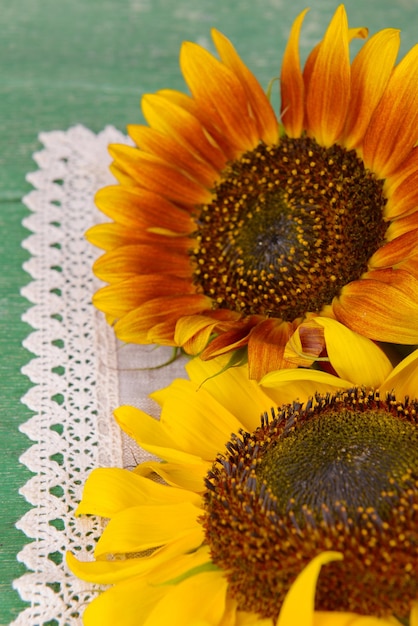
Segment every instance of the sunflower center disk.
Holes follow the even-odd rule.
[[[212,203],[201,207],[196,221],[195,246],[191,254],[196,285],[214,301],[214,306],[236,310],[245,314],[260,314],[290,321],[309,312],[318,312],[337,295],[345,284],[357,279],[367,270],[368,260],[383,243],[386,226],[382,217],[386,200],[382,192],[383,182],[366,169],[354,151],[348,151],[337,145],[327,148],[321,147],[312,139],[306,137],[295,139],[284,137],[278,146],[261,145],[227,166],[214,190]]]
[[[402,405],[392,398],[383,403],[377,395],[355,390],[351,393],[322,398],[302,410],[300,404],[282,409],[253,433],[242,432],[227,443],[227,454],[218,457],[206,479],[205,510],[202,522],[214,562],[225,571],[232,593],[243,610],[255,611],[264,617],[275,618],[286,593],[301,569],[323,550],[337,550],[343,554],[343,561],[329,564],[322,569],[317,589],[316,608],[323,610],[344,610],[367,614],[408,616],[411,604],[418,596],[418,432],[416,421],[417,403]]]

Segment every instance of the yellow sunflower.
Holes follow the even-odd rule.
[[[90,582],[113,585],[90,604],[84,614],[85,626],[162,626],[383,626],[418,623],[418,456],[417,401],[394,399],[393,387],[400,397],[415,397],[418,381],[418,350],[380,379],[380,392],[351,386],[351,382],[316,370],[289,369],[266,375],[264,389],[248,377],[247,366],[234,367],[215,377],[223,362],[192,360],[186,365],[190,380],[179,379],[151,396],[163,407],[159,422],[134,407],[122,407],[115,412],[118,423],[144,448],[163,460],[143,463],[131,471],[116,468],[94,470],[87,481],[77,514],[96,514],[110,519],[95,549],[95,562],[80,562],[70,554],[67,561],[74,574]],[[370,350],[370,371],[382,369],[377,348]],[[272,410],[275,395],[296,401]],[[322,394],[303,402],[312,383]],[[347,359],[344,366],[354,381],[359,374]]]
[[[298,42],[305,11],[295,20],[283,58],[281,74],[281,120],[277,119],[269,100],[228,39],[215,29],[212,34],[220,60],[195,43],[184,43],[179,62],[191,95],[167,89],[142,98],[142,109],[148,125],[132,125],[127,130],[138,147],[112,145],[113,171],[120,184],[100,190],[96,204],[113,222],[97,226],[88,233],[89,240],[106,251],[93,268],[98,277],[110,284],[95,294],[95,305],[106,313],[121,341],[175,345],[206,359],[240,349],[248,357],[250,377],[260,378],[265,372],[289,366],[283,354],[286,343],[302,320],[319,315],[333,318],[374,340],[405,344],[418,343],[418,147],[418,49],[417,45],[396,65],[400,32],[386,28],[370,38],[350,64],[349,43],[353,37],[366,38],[367,28],[349,29],[343,4],[336,11],[321,42],[311,51],[302,72],[299,60]]]

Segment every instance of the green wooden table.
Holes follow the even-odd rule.
[[[123,130],[126,124],[143,120],[138,105],[142,94],[166,87],[182,89],[183,83],[178,66],[178,52],[182,40],[189,39],[210,46],[209,30],[214,25],[232,39],[244,59],[257,75],[264,86],[279,73],[281,57],[290,26],[297,13],[305,7],[305,0],[198,0],[16,0],[9,2],[1,0],[0,106],[1,149],[0,154],[0,313],[1,317],[0,332],[0,474],[0,625],[9,624],[24,606],[10,582],[25,571],[15,558],[25,541],[23,534],[15,529],[14,523],[30,506],[17,493],[30,474],[17,460],[30,443],[17,429],[31,415],[20,399],[30,385],[19,370],[31,357],[20,344],[30,330],[19,318],[29,305],[19,294],[19,288],[30,280],[21,267],[29,254],[19,246],[28,233],[20,224],[27,211],[20,198],[31,189],[24,175],[37,168],[30,155],[40,147],[37,138],[39,132],[67,128],[80,122],[96,132],[110,123]],[[418,20],[418,0],[404,0],[394,3],[389,0],[348,0],[347,7],[351,25],[368,25],[372,33],[386,26],[402,28],[402,54],[415,43]],[[312,0],[302,43],[303,57],[320,37],[337,4],[329,0]]]

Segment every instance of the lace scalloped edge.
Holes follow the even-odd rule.
[[[75,518],[74,513],[85,479],[94,466],[121,466],[123,462],[121,435],[111,416],[119,398],[115,337],[101,314],[92,307],[91,296],[98,287],[90,269],[98,253],[84,238],[84,233],[99,217],[92,198],[98,189],[114,182],[109,170],[110,158],[106,147],[111,143],[127,143],[129,139],[110,125],[97,135],[81,125],[66,130],[39,134],[45,149],[33,155],[39,169],[26,177],[34,188],[23,200],[32,213],[23,222],[31,233],[23,243],[32,256],[23,266],[33,280],[22,289],[22,295],[32,304],[22,318],[34,329],[23,344],[35,356],[21,369],[33,385],[21,400],[35,414],[20,428],[33,443],[19,460],[34,474],[19,491],[33,507],[15,525],[31,540],[17,556],[29,571],[14,581],[13,586],[28,604],[10,626],[40,626],[52,622],[58,626],[79,626],[84,607],[96,596],[100,588],[76,579],[65,567],[65,552],[71,551],[88,561],[103,527],[98,518]]]

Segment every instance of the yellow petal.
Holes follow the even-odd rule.
[[[118,624],[123,624],[123,626],[138,626],[138,624],[143,624],[149,613],[167,592],[166,588],[159,586],[153,586],[146,581],[134,577],[120,583],[101,594],[92,602],[87,607],[83,615],[83,622],[84,626],[114,626]]]
[[[174,337],[176,345],[183,347],[188,354],[195,355],[200,353],[207,345],[215,327],[217,326],[218,320],[205,315],[186,315],[177,321]]]
[[[170,392],[167,396],[163,406],[161,417],[161,427],[171,435],[177,449],[194,454],[199,457],[206,460],[215,458],[218,452],[223,450],[225,444],[229,439],[232,433],[237,433],[243,426],[242,422],[231,412],[211,395],[204,385],[199,386],[192,382],[177,378],[170,386]],[[150,396],[155,398],[155,393]]]
[[[316,556],[302,571],[295,580],[285,598],[282,606],[276,626],[313,626],[314,622],[314,603],[317,580],[319,576],[322,566],[332,561],[341,560],[343,557],[341,553],[333,551],[326,551]]]
[[[319,611],[314,614],[313,626],[401,626],[401,623],[393,617],[385,618],[381,618],[370,616],[365,616],[352,613],[328,612],[323,612]]]
[[[310,398],[314,397],[316,392],[321,393],[334,392],[353,387],[352,381],[345,380],[331,374],[313,369],[301,368],[295,369],[285,369],[269,373],[261,379],[260,385],[278,406],[296,401],[305,403]]]
[[[186,571],[191,567],[191,556],[193,556],[193,566],[210,560],[206,546],[195,550],[202,540],[202,530],[198,526],[195,530],[180,538],[154,551],[149,556],[121,559],[102,560],[83,562],[74,557],[71,553],[67,553],[67,562],[70,569],[75,575],[84,580],[99,584],[115,584],[128,578],[144,576],[149,580],[151,571],[153,575],[153,580],[157,578],[170,579],[177,575],[179,570]],[[172,567],[173,561],[177,569],[174,573]]]
[[[191,467],[201,464],[201,459],[192,452],[190,453],[178,449],[177,445],[172,439],[170,433],[167,432],[161,422],[151,417],[141,410],[129,406],[125,406],[117,409],[114,414],[117,422],[122,429],[130,436],[137,441],[140,446],[152,454],[166,461]]]
[[[212,463],[207,461],[199,461],[196,456],[196,464],[185,464],[169,462],[149,461],[140,464],[133,470],[136,474],[144,476],[157,475],[161,477],[167,484],[197,493],[201,492],[204,487],[204,479],[211,467]]]
[[[409,396],[410,399],[418,399],[418,351],[417,349],[398,364],[387,378],[382,384],[379,389],[382,395],[388,392],[394,391],[398,399],[402,401],[405,396]]]
[[[166,486],[123,469],[117,468],[96,468],[89,476],[84,487],[82,500],[77,509],[75,514],[93,514],[110,518],[124,509],[139,505],[180,502],[189,501],[198,506],[200,502],[200,497],[190,491]]]
[[[418,602],[415,602],[413,605],[411,612],[410,619],[410,626],[418,626]]]
[[[197,519],[202,510],[187,502],[177,504],[136,506],[122,511],[113,517],[106,527],[95,549],[95,557],[99,558],[109,554],[122,554],[139,552],[145,550],[155,548],[180,538],[196,530],[199,526]],[[198,546],[203,540],[203,527],[202,534]]]
[[[228,368],[225,372],[220,373],[227,362],[229,358],[220,358],[205,362],[197,358],[191,360],[186,366],[189,377],[198,385],[204,389],[226,409],[238,418],[243,427],[249,431],[255,430],[260,424],[260,416],[265,410],[269,410],[272,405],[272,401],[268,394],[262,390],[257,382],[248,378],[247,365]]]
[[[370,387],[378,387],[393,369],[390,361],[382,349],[369,339],[352,331],[335,320],[318,316],[313,321],[323,327],[327,352],[332,366],[340,377],[347,380],[351,380],[354,384]]]
[[[177,585],[171,587],[150,613],[143,626],[160,626],[164,625],[175,626],[184,626],[201,622],[215,625],[220,624],[226,607],[227,582],[221,572],[206,572],[188,578]]]

